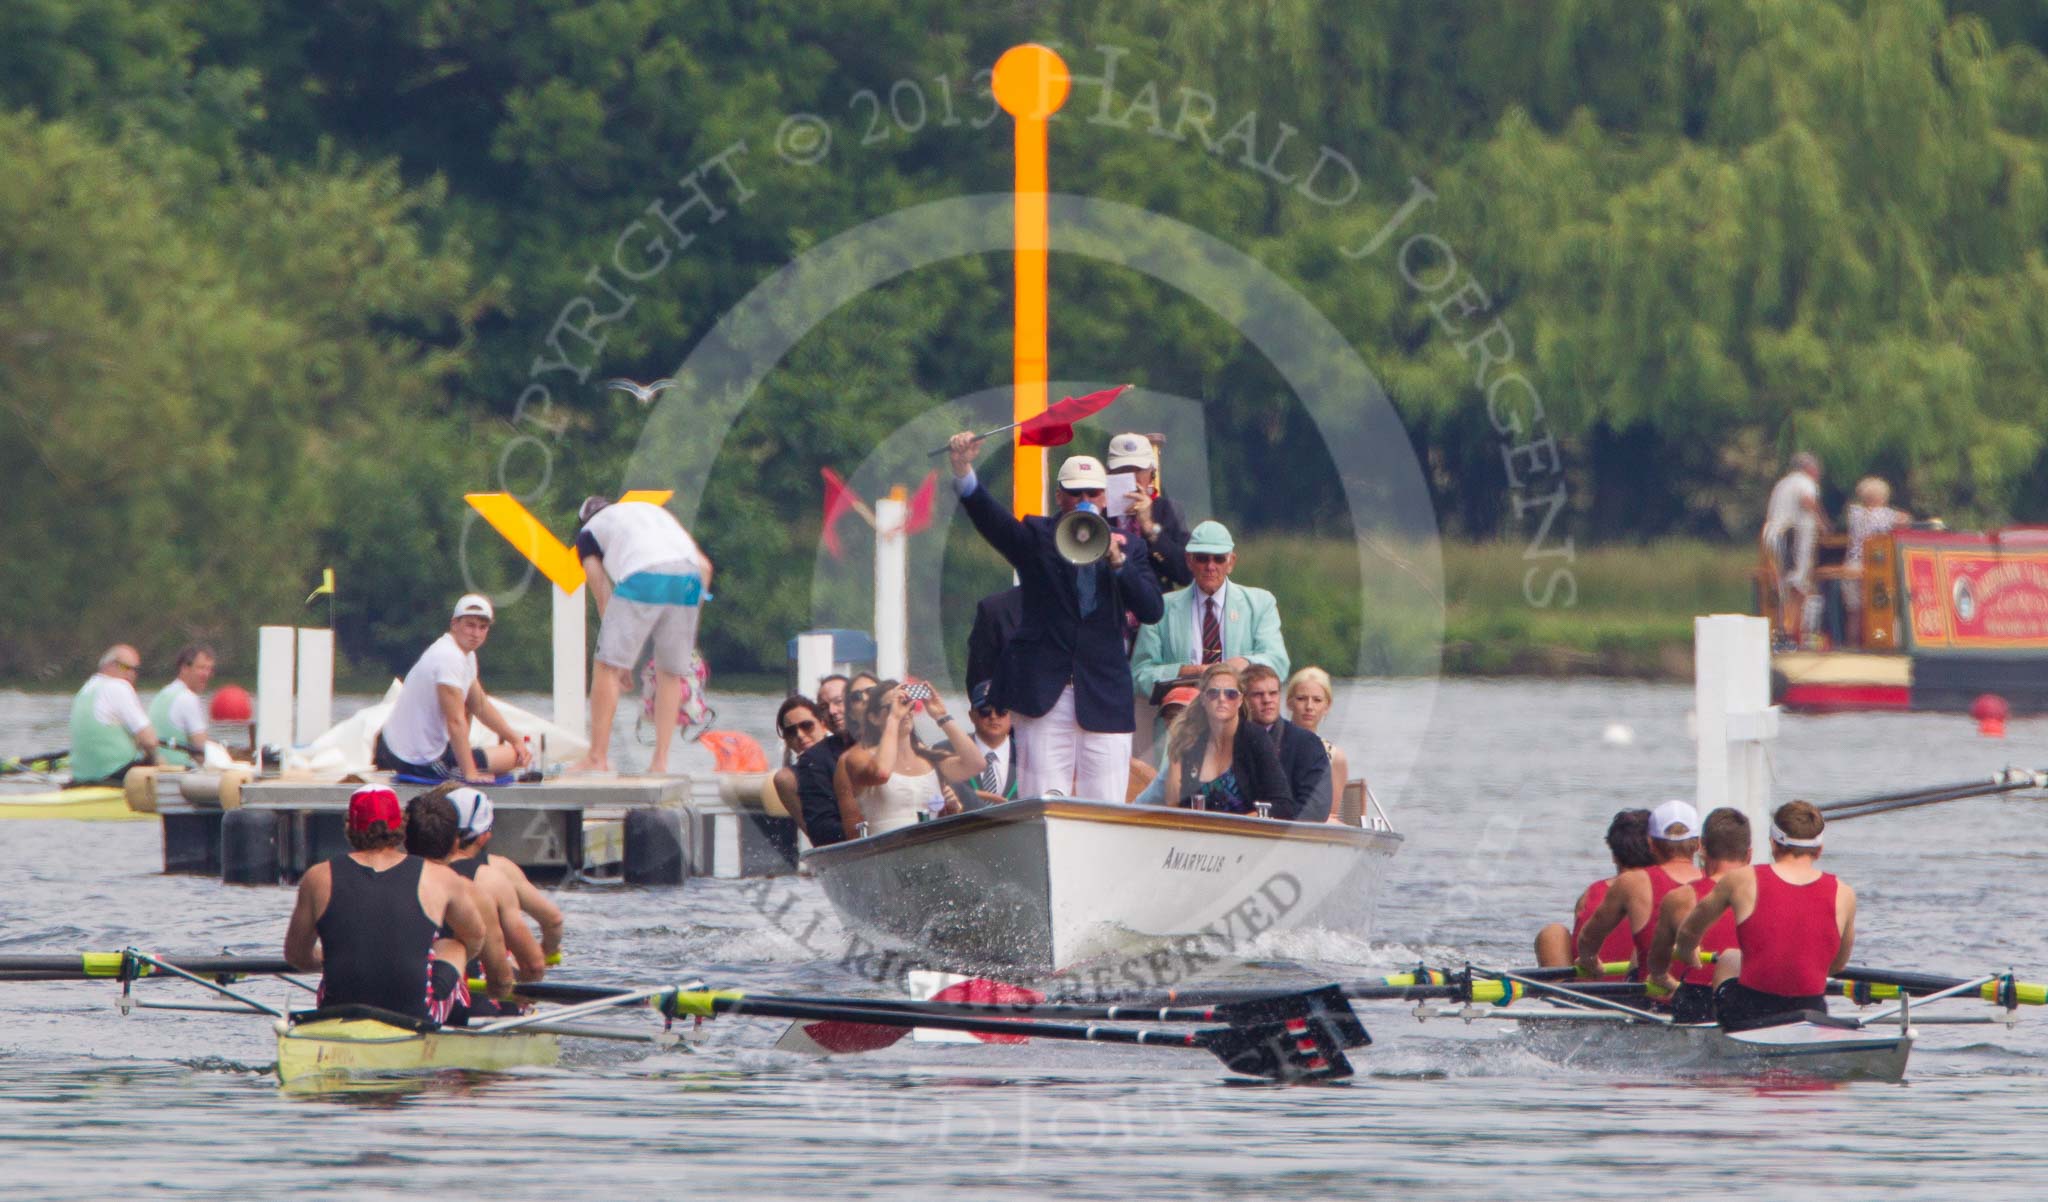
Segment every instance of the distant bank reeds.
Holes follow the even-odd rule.
[[[1441,672],[1457,675],[1591,674],[1636,677],[1689,676],[1693,617],[1714,612],[1751,612],[1751,548],[1686,540],[1580,548],[1570,568],[1576,591],[1560,587],[1547,608],[1531,604],[1524,591],[1525,574],[1540,567],[1530,591],[1538,596],[1558,560],[1525,561],[1520,543],[1441,543],[1441,599],[1430,596],[1426,554],[1410,547],[1360,550],[1348,541],[1300,536],[1251,537],[1241,540],[1235,580],[1276,592],[1293,664],[1318,663],[1339,674],[1405,675],[1437,671],[1436,640],[1441,637]]]

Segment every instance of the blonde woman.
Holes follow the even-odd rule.
[[[960,813],[959,803],[942,786],[942,774],[958,779],[973,776],[982,765],[957,754],[929,749],[915,733],[913,700],[897,681],[882,681],[867,691],[864,705],[857,711],[849,710],[849,720],[858,734],[858,742],[842,756],[835,775],[843,824],[850,835],[864,822],[868,837],[913,825],[935,800],[941,802],[940,813]],[[942,700],[925,685],[921,704],[957,748],[972,748],[971,735],[949,714]]]
[[[1196,699],[1172,726],[1168,738],[1165,796],[1169,805],[1242,814],[1251,814],[1260,802],[1285,811],[1293,805],[1286,779],[1270,739],[1245,717],[1240,676],[1229,664],[1212,664],[1201,673]]]
[[[1328,715],[1333,704],[1333,685],[1329,674],[1319,667],[1311,665],[1299,670],[1287,681],[1284,698],[1294,724],[1320,736],[1319,725]],[[1344,790],[1349,777],[1348,756],[1326,737],[1323,744],[1330,758],[1332,797],[1328,821],[1342,824],[1341,810]]]
[[[1891,489],[1887,481],[1875,476],[1866,476],[1857,483],[1852,501],[1845,507],[1844,524],[1847,540],[1844,567],[1861,572],[1865,542],[1912,521],[1910,513],[1890,506]],[[1845,629],[1860,645],[1863,631],[1861,618],[1862,590],[1859,582],[1852,582],[1841,590],[1845,611]]]

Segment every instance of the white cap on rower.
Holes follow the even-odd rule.
[[[469,841],[489,832],[492,827],[494,812],[490,799],[480,790],[466,786],[449,791],[448,799],[454,807],[458,820],[458,836],[463,841]]]
[[[480,594],[472,593],[461,597],[455,605],[452,617],[478,616],[488,621],[494,621],[493,608],[488,598]]]
[[[1684,801],[1675,799],[1663,802],[1652,811],[1649,826],[1650,837],[1674,842],[1698,837],[1701,832],[1698,814],[1694,806]]]

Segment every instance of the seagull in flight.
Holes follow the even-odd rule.
[[[642,406],[651,405],[657,396],[674,385],[675,381],[671,378],[664,378],[644,384],[625,378],[616,378],[607,381],[605,386],[609,389],[630,393]]]

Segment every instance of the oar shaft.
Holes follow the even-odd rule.
[[[1894,998],[1901,992],[1915,997],[1952,990],[1969,983],[1969,979],[1947,977],[1930,974],[1848,966],[1830,982],[1830,989],[1840,989],[1845,997],[1855,998],[1859,983],[1871,986],[1868,995],[1873,1001]],[[2012,997],[2020,1005],[2048,1005],[2048,984],[2014,981],[2011,988]],[[1994,980],[1978,988],[1978,996],[1987,1001],[1999,1002],[2003,993],[2001,980]]]
[[[1823,804],[1816,807],[1825,815],[1832,816],[1838,812],[1858,810],[1869,805],[1925,798],[1946,800],[2035,787],[2032,773],[2020,769],[1972,780],[1925,786],[1900,792],[1870,795]]]
[[[26,973],[49,974],[38,978],[25,978],[0,975],[0,979],[111,979],[119,976],[123,956],[122,952],[86,952],[66,955],[0,955],[0,974]],[[273,975],[299,971],[282,958],[223,956],[190,956],[174,955],[155,958],[186,972],[201,975]],[[141,975],[153,975],[148,965],[140,965]]]
[[[725,996],[721,994],[711,998],[710,1007],[714,1012],[815,1021],[855,1021],[888,1026],[914,1027],[1074,1041],[1200,1047],[1192,1032],[1164,1032],[1111,1027],[923,1013],[917,1011],[875,1007],[849,1007],[776,999]]]
[[[1941,791],[1932,791],[1902,798],[1841,804],[1826,811],[1825,816],[1832,821],[1901,809],[2025,790],[2036,787],[2031,778],[2025,781],[1957,787]]]

